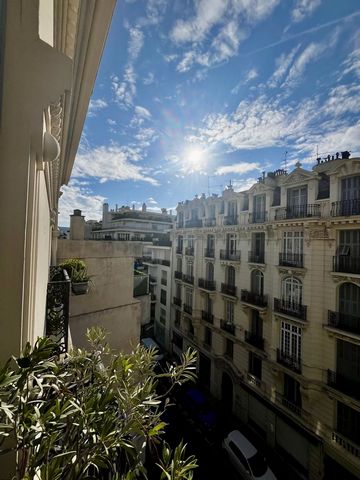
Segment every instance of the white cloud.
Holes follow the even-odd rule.
[[[136,82],[137,76],[132,65],[128,65],[125,69],[122,83],[117,76],[112,76],[112,87],[117,103],[124,108],[130,108],[133,104],[133,100],[135,96],[137,91],[136,86]]]
[[[249,172],[253,170],[259,170],[260,168],[259,164],[257,163],[240,162],[235,164],[223,166],[220,167],[215,170],[215,175],[226,175],[232,173],[239,175],[242,175]]]
[[[134,27],[129,29],[129,37],[130,35],[129,43],[128,47],[129,61],[132,64],[138,57],[141,50],[143,46],[144,40],[144,35],[142,31],[138,28]]]
[[[284,78],[293,61],[296,54],[301,46],[301,44],[299,44],[293,48],[289,54],[282,53],[276,60],[276,64],[277,68],[270,78],[268,82],[268,87],[275,88]]]
[[[110,118],[109,119],[108,117],[107,122],[110,126],[114,126],[117,125],[116,121]]]
[[[136,148],[124,147],[114,145],[110,146],[102,146],[87,150],[82,152],[77,155],[74,166],[73,176],[83,178],[93,177],[97,179],[102,183],[111,180],[129,180],[146,182],[155,185],[160,185],[157,180],[145,174],[142,167],[133,163],[141,158],[141,151]]]
[[[143,84],[145,85],[149,85],[153,83],[154,83],[154,78],[155,80],[154,74],[151,72],[149,72],[147,76],[143,79]]]
[[[90,189],[82,187],[83,182],[79,182],[75,179],[72,179],[68,185],[63,185],[62,188],[63,193],[59,202],[59,226],[68,226],[70,222],[70,215],[73,214],[73,209],[80,209],[87,220],[91,219],[100,220],[102,216],[102,205],[105,199],[105,197],[98,195],[94,195]]]
[[[295,8],[292,12],[292,18],[294,22],[300,22],[306,17],[312,14],[313,11],[320,6],[321,2],[321,0],[296,0]]]
[[[90,101],[88,109],[88,116],[96,116],[96,112],[105,108],[109,105],[107,103],[105,100],[98,98],[100,99],[90,99]]]
[[[308,64],[315,61],[328,47],[325,43],[316,43],[312,42],[304,49],[296,59],[289,70],[286,78],[284,82],[284,86],[293,86],[297,84],[300,80]]]
[[[247,83],[253,80],[258,77],[258,73],[256,69],[255,68],[251,68],[247,73],[245,77],[245,83]]]
[[[245,191],[249,189],[256,183],[257,183],[257,179],[255,178],[246,178],[248,179],[240,180],[232,180],[232,184],[234,189],[234,191],[238,192]]]
[[[147,203],[153,205],[157,205],[158,203],[153,197],[149,197],[146,202]]]
[[[140,106],[136,106],[134,110],[136,115],[137,115],[141,117],[146,119],[150,119],[152,116],[150,112],[144,107]]]
[[[352,73],[354,73],[356,77],[360,79],[360,48],[358,48],[351,52],[343,63],[342,65],[343,69],[340,76],[340,79],[344,77],[346,75]]]

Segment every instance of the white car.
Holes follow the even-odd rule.
[[[228,436],[223,440],[222,447],[227,453],[229,460],[235,468],[241,475],[243,478],[251,480],[276,480],[275,476],[268,466],[265,458],[240,431],[234,430],[228,434]]]

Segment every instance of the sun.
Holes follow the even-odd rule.
[[[192,172],[199,172],[203,170],[205,166],[206,162],[206,153],[204,149],[198,146],[190,146],[185,149],[183,157],[183,161],[184,167],[187,171]]]

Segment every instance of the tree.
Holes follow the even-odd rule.
[[[104,340],[106,336],[101,328],[90,329],[87,335],[91,347],[88,351],[75,349],[61,358],[54,354],[56,344],[49,338],[40,338],[32,348],[28,343],[20,359],[11,358],[0,370],[0,425],[1,453],[17,450],[16,479],[67,480],[88,479],[127,480],[148,478],[144,456],[145,450],[162,451],[160,458],[152,460],[158,465],[158,479],[174,480],[191,479],[197,460],[192,456],[186,458],[185,447],[182,443],[172,451],[162,439],[166,425],[162,420],[162,415],[168,404],[168,394],[175,385],[194,380],[196,355],[188,350],[183,356],[181,366],[168,366],[167,372],[155,373],[155,352],[139,346],[130,354],[113,354]],[[164,395],[157,394],[157,386],[159,381],[166,382],[168,389]],[[8,437],[6,443],[11,446],[4,449],[4,440]]]

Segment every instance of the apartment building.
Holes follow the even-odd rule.
[[[256,431],[306,478],[359,478],[360,474],[360,158],[351,158],[348,152],[317,160],[313,170],[305,170],[299,162],[291,173],[281,170],[264,174],[249,190],[236,193],[230,185],[221,195],[203,196],[178,204],[176,227],[173,231],[173,293],[171,315],[171,337],[173,354],[178,355],[189,345],[199,350],[198,378],[225,406]]]

